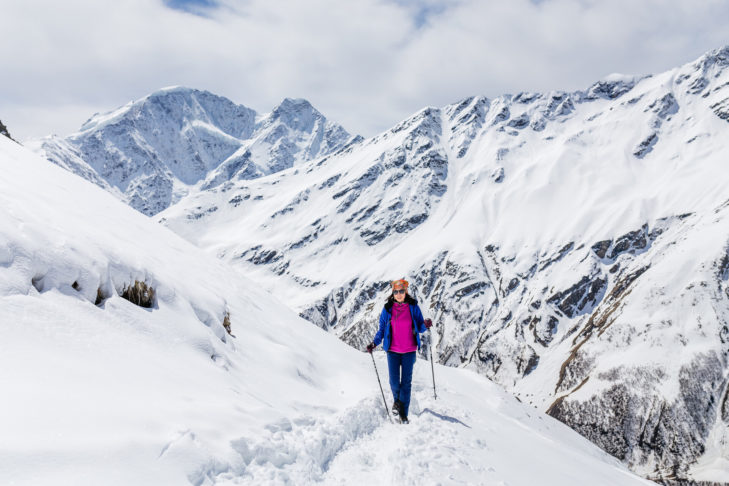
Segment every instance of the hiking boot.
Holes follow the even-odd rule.
[[[400,406],[399,412],[399,416],[401,423],[406,424],[410,423],[409,422],[408,418],[405,414],[404,409]],[[400,405],[402,405],[399,401],[398,403]]]
[[[399,400],[395,400],[392,407],[392,412],[393,416],[398,417],[400,416],[401,412],[401,403]]]

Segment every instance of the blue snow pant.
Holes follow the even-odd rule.
[[[414,364],[416,360],[416,352],[402,353],[391,352],[387,352],[389,375],[389,380],[393,398],[400,401],[402,405],[402,409],[406,418],[408,415],[411,394],[412,376]]]

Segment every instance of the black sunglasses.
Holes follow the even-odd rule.
[[[393,290],[393,294],[405,294],[406,292],[406,290],[405,289],[401,289],[399,290]]]

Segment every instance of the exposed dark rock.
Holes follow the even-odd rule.
[[[630,91],[635,86],[636,82],[635,80],[623,81],[622,79],[617,81],[601,81],[594,84],[587,90],[586,96],[586,100],[594,100],[599,98],[608,99],[615,99]]]
[[[729,424],[729,384],[725,387],[725,391],[721,403],[721,418],[723,422]],[[724,329],[727,329],[726,325]]]
[[[346,287],[337,288],[331,292],[323,299],[302,311],[300,316],[326,330],[335,328],[342,322],[347,322],[357,316],[362,311],[364,306],[368,306],[371,311],[374,307],[374,301],[377,296],[382,294],[389,286],[389,282],[376,282],[360,287],[358,280],[354,279],[348,283]],[[353,325],[348,326],[346,332],[340,336],[342,340],[356,348],[362,349],[370,342],[378,323],[372,323],[365,320],[358,321]],[[347,303],[346,309],[342,307]]]
[[[256,178],[262,175],[259,170],[251,159],[252,155],[250,151],[246,150],[243,154],[227,160],[222,164],[216,172],[215,176],[206,181],[201,187],[204,190],[211,189],[226,181],[237,180],[244,180]]]
[[[632,231],[618,238],[615,242],[608,258],[613,261],[621,254],[628,252],[636,253],[637,250],[645,249],[647,245],[646,235],[647,225],[644,225],[640,230]]]
[[[486,350],[483,348],[479,347],[476,355],[479,360],[484,367],[489,370],[493,375],[497,374],[502,364],[502,360],[500,356],[494,352],[490,350]]]
[[[295,211],[303,202],[308,201],[310,195],[311,189],[306,189],[295,196],[293,200],[283,208],[276,212],[271,215],[271,220],[279,216]]]
[[[278,262],[283,259],[283,254],[282,254],[275,250],[262,249],[260,245],[243,252],[239,257],[241,258],[245,258],[249,261],[257,265],[271,264],[272,263]]]
[[[453,297],[459,300],[465,297],[475,297],[479,295],[483,295],[483,289],[488,288],[489,284],[487,282],[479,281],[465,286],[456,290]]]
[[[462,114],[465,109],[472,104],[475,98],[476,97],[472,96],[464,99],[455,105],[452,109],[450,113],[450,120],[452,121],[459,117],[463,118]]]
[[[562,311],[562,313],[571,318],[576,315],[588,312],[600,301],[605,292],[607,285],[607,280],[598,276],[584,276],[580,281],[568,289],[556,293],[547,300],[547,303],[554,305]]]
[[[644,224],[640,229],[626,233],[615,240],[604,240],[593,244],[591,248],[594,253],[600,258],[607,261],[603,263],[614,263],[620,255],[628,253],[634,255],[646,250],[655,239],[662,233],[663,229],[657,228],[649,232],[647,224]]]
[[[658,133],[652,133],[637,146],[633,153],[634,156],[638,158],[642,158],[652,151],[654,147],[658,140]]]
[[[489,109],[489,99],[482,97],[472,97],[458,104],[455,108],[451,109],[449,114],[451,121],[456,121],[453,127],[450,141],[458,158],[465,156],[476,134],[481,128],[485,122],[486,116]]]
[[[528,126],[530,122],[530,118],[527,114],[523,114],[518,117],[511,119],[507,125],[507,126],[518,129],[522,129]]]
[[[0,120],[0,135],[3,135],[12,140],[15,141],[11,136],[6,126]]]
[[[337,212],[341,213],[347,210],[360,196],[365,189],[374,183],[377,178],[383,173],[383,168],[381,164],[377,164],[372,166],[361,176],[353,182],[349,184],[342,190],[332,195],[333,199],[337,199],[346,195],[347,196],[337,208]]]
[[[379,202],[371,206],[365,207],[352,213],[350,217],[346,221],[346,223],[350,223],[356,219],[358,223],[367,219],[375,213],[379,208]]]
[[[326,230],[327,226],[320,224],[322,219],[319,219],[311,225],[315,228],[312,232],[307,234],[300,239],[288,246],[289,249],[297,249],[302,247],[314,241]]]
[[[493,123],[494,124],[505,121],[505,120],[509,119],[510,115],[510,111],[508,107],[509,106],[504,106],[495,117]]]
[[[337,175],[331,177],[325,181],[316,189],[321,190],[325,188],[331,187],[340,179],[341,175],[342,174],[335,174]]]
[[[198,220],[204,217],[217,211],[219,207],[213,206],[206,208],[199,206],[192,210],[186,216],[187,219],[192,220]]]
[[[515,103],[525,104],[529,104],[541,98],[543,96],[539,93],[527,92],[520,92],[511,100]]]
[[[437,139],[441,134],[440,117],[441,111],[436,108],[429,107],[410,118],[402,122],[389,131],[392,133],[397,133],[404,130],[410,130],[409,137],[413,138],[421,135],[427,138],[433,138]]]
[[[723,482],[702,481],[698,481],[685,479],[654,479],[655,483],[667,486],[729,486],[729,483]]]
[[[543,263],[539,269],[539,271],[543,271],[551,265],[563,259],[568,253],[574,249],[574,242],[570,242],[561,248],[554,257],[549,258],[546,262]]]
[[[567,396],[560,397],[550,406],[547,413],[565,423],[609,453],[633,466],[642,465],[653,456],[662,465],[656,479],[685,480],[689,464],[705,451],[704,443],[710,432],[720,405],[720,397],[726,382],[723,377],[723,367],[719,359],[711,355],[702,355],[681,369],[679,382],[680,390],[678,399],[671,402],[644,392],[658,386],[664,378],[663,371],[644,368],[635,368],[628,370],[615,370],[614,374],[605,374],[600,379],[615,380],[615,384],[598,395],[583,401],[573,401]]]
[[[536,316],[529,320],[528,326],[532,333],[535,342],[547,348],[552,341],[558,329],[559,321],[556,317],[550,316],[546,319]]]
[[[582,435],[603,449],[619,459],[626,460],[629,452],[628,439],[622,427],[614,423],[613,416],[623,420],[628,414],[631,406],[627,387],[622,384],[616,384],[604,392],[597,398],[587,402],[572,403],[562,398],[557,399],[547,410],[548,414],[568,425]],[[578,413],[584,414],[584,419],[578,421],[576,417]],[[610,413],[604,413],[608,409]]]
[[[729,279],[729,246],[725,250],[724,254],[721,258],[719,262],[718,267],[717,276],[719,280],[725,281]]]
[[[716,115],[721,119],[729,122],[729,98],[727,98],[711,106],[711,108]]]
[[[539,356],[531,346],[527,346],[523,355],[518,356],[516,366],[517,364],[517,370],[522,376],[526,376],[536,369],[539,363]]]
[[[704,77],[698,77],[690,84],[686,92],[689,94],[699,94],[709,85],[709,81]]]
[[[612,240],[604,240],[593,244],[592,249],[599,258],[605,258],[606,254],[612,243]]]
[[[574,111],[574,104],[571,96],[564,93],[556,93],[549,98],[549,102],[544,113],[548,119],[553,119],[560,116],[568,115]]]
[[[676,99],[671,92],[654,102],[647,108],[652,111],[662,120],[666,120],[669,116],[678,112],[679,106]]]
[[[648,270],[650,266],[646,264],[646,266],[640,268],[634,272],[625,276],[617,282],[611,291],[609,295],[609,299],[618,299],[634,281],[641,276],[644,272]]]
[[[250,199],[251,195],[249,194],[238,194],[228,201],[229,203],[235,207],[238,207],[243,201],[248,200]]]

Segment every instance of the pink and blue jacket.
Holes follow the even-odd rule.
[[[393,334],[392,323],[392,303],[388,301],[383,308],[380,317],[378,330],[372,342],[377,346],[382,342],[384,351],[389,351],[391,346]],[[424,318],[416,300],[408,295],[404,301],[409,305],[412,324],[412,331],[419,351],[421,345],[420,334],[427,330],[424,324]]]

